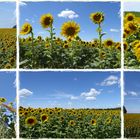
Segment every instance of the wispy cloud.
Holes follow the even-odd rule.
[[[110,31],[113,32],[120,32],[120,30],[119,29],[111,28]]]
[[[139,96],[137,95],[139,94],[134,91],[130,91],[129,94],[133,96]]]
[[[22,97],[27,97],[33,94],[33,92],[29,90],[24,88],[25,89],[20,89],[19,92],[19,96]]]
[[[69,19],[78,18],[79,16],[77,13],[71,10],[67,9],[66,9],[62,11],[58,14],[58,17],[69,18]]]
[[[105,79],[99,84],[97,85],[106,86],[111,86],[117,84],[121,83],[120,82],[120,81],[119,77],[112,75],[111,75]]]
[[[22,6],[26,6],[28,4],[24,2],[22,2],[20,0],[19,5]]]
[[[102,92],[95,89],[96,88],[92,88],[87,92],[80,93],[82,94],[80,96],[85,98],[87,100],[96,100],[96,96],[97,96]]]

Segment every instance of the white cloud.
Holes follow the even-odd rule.
[[[119,78],[117,76],[111,75],[109,77],[104,80],[101,84],[101,86],[111,86],[117,84],[121,83],[120,82]]]
[[[96,96],[100,94],[102,92],[100,91],[99,91],[93,88],[91,88],[89,92],[85,92],[81,93],[80,97],[81,96],[83,97],[87,100],[96,100]]]
[[[25,97],[29,96],[33,94],[33,92],[27,89],[22,89],[20,90],[19,91],[19,96],[21,97]]]
[[[79,98],[77,97],[72,95],[71,97],[70,95],[70,99],[73,100],[77,100]]]
[[[27,17],[25,20],[25,21],[29,22],[30,21]]]
[[[128,93],[124,91],[123,95],[124,94],[125,97],[127,94]]]
[[[129,94],[133,96],[138,96],[138,94],[136,92],[132,91],[130,91]]]
[[[112,28],[109,30],[112,32],[119,32],[121,30]]]
[[[133,11],[140,12],[140,7],[139,2],[125,2],[123,8],[124,6],[124,11]]]
[[[78,18],[80,16],[73,11],[68,9],[66,9],[62,11],[58,14],[58,17],[69,18],[69,19]]]
[[[22,2],[20,0],[19,5],[22,6],[26,6],[28,4],[24,2]]]

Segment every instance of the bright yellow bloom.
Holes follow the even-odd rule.
[[[37,122],[37,121],[36,117],[32,116],[31,116],[27,118],[26,117],[25,124],[30,127],[35,125]]]
[[[111,47],[115,44],[114,43],[112,39],[108,39],[104,41],[104,46],[107,47]]]
[[[92,21],[93,22],[96,24],[99,24],[104,21],[104,14],[101,12],[95,12],[97,13],[92,13],[90,14],[90,18]]]
[[[125,20],[126,22],[133,21],[134,21],[135,17],[136,16],[132,13],[128,13],[127,15],[126,13]]]
[[[61,30],[61,35],[62,35],[67,38],[70,39],[71,38],[72,39],[77,36],[80,31],[80,27],[76,22],[72,21],[67,21],[69,22],[66,22],[62,25]]]
[[[69,123],[70,126],[75,126],[75,124],[76,124],[74,120],[70,120]]]
[[[43,28],[47,28],[52,26],[53,22],[53,16],[49,13],[47,14],[45,14],[41,16],[40,21],[41,24]]]
[[[91,120],[91,124],[95,126],[97,122],[95,121],[97,120],[93,119]]]
[[[40,118],[42,122],[47,122],[49,118],[47,114],[42,114]]]
[[[5,98],[1,97],[0,100],[1,103],[3,103],[7,101]]]
[[[123,42],[124,50],[128,50],[128,44],[125,40],[125,42]]]
[[[22,35],[26,35],[32,32],[32,26],[28,23],[24,23],[21,29],[20,34]]]

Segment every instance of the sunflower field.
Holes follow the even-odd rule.
[[[61,36],[64,38],[56,37],[56,34],[55,29],[53,25],[54,20],[53,16],[49,13],[42,15],[40,19],[40,23],[42,27],[45,31],[49,33],[49,35],[44,38],[41,36],[34,37],[33,26],[29,23],[24,23],[22,27],[21,28],[20,34],[21,34],[19,43],[20,49],[20,67],[23,68],[28,69],[37,68],[35,69],[42,68],[49,68],[80,69],[92,69],[97,68],[99,69],[120,68],[121,62],[121,46],[120,42],[115,42],[111,39],[109,39],[103,40],[103,35],[104,37],[106,33],[104,33],[102,28],[102,24],[105,20],[105,18],[104,13],[100,12],[96,12],[89,15],[89,19],[97,29],[95,32],[99,33],[98,34],[97,38],[90,41],[86,41],[82,40],[78,34],[79,34],[80,30],[80,25],[74,21],[71,20],[66,22],[62,24],[61,29]],[[24,39],[23,35],[27,35]]]
[[[16,111],[13,107],[13,103],[8,104],[7,106],[6,102],[5,104],[6,100],[5,98],[0,98],[0,139],[7,138],[5,139],[15,138],[16,136],[16,132],[15,128],[16,130],[15,126],[16,128],[15,124],[16,118],[16,113],[15,113]]]
[[[125,58],[124,62],[125,68],[139,69],[140,67],[140,13],[138,12],[127,12],[125,13],[124,14],[124,31],[123,35],[124,43],[123,42],[124,50],[124,58]]]
[[[53,108],[35,108],[27,107],[29,108],[20,107],[19,109],[20,123],[20,137],[23,138],[120,138],[121,136],[121,126],[120,109],[105,110],[93,109],[73,109]]]
[[[124,136],[127,138],[140,138],[140,114],[125,114],[124,117]]]
[[[16,66],[16,29],[14,28],[9,28],[5,29],[1,28],[0,31],[0,59],[1,57],[0,62],[0,69],[8,69],[15,68]]]

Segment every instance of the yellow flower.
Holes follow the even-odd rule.
[[[45,14],[41,16],[40,21],[41,24],[43,28],[47,28],[52,26],[53,22],[53,16],[49,13],[47,14]]]
[[[133,21],[134,21],[135,17],[136,16],[132,13],[128,13],[127,15],[126,13],[125,20],[126,22]]]
[[[75,126],[75,124],[76,124],[74,120],[70,120],[69,123],[70,126]]]
[[[27,118],[26,117],[25,124],[30,127],[35,125],[37,122],[37,121],[36,117],[32,116],[31,116]]]
[[[66,42],[63,46],[63,48],[68,48],[69,46]]]
[[[135,41],[134,47],[134,51],[137,51],[137,49],[140,49],[140,41],[136,43]]]
[[[132,31],[136,31],[137,29],[137,24],[138,23],[134,22],[131,21],[126,24],[127,29],[130,29]]]
[[[5,98],[1,97],[0,100],[1,103],[3,103],[7,101]]]
[[[46,114],[42,114],[40,118],[42,122],[47,122],[48,120],[48,115]]]
[[[116,44],[115,42],[115,47],[119,50],[121,50],[121,44],[122,43],[118,42]]]
[[[135,52],[135,56],[136,56],[138,61],[140,61],[140,48],[138,48]]]
[[[111,47],[115,44],[114,43],[112,39],[108,39],[104,41],[104,46],[107,47]]]
[[[7,69],[8,69],[12,68],[11,64],[7,63],[4,68]]]
[[[21,29],[20,34],[22,35],[26,35],[32,32],[32,26],[28,23],[24,23]]]
[[[104,14],[101,12],[95,12],[97,13],[92,13],[90,14],[90,18],[92,21],[93,22],[96,24],[99,24],[104,21]]]
[[[128,43],[126,41],[123,43],[124,49],[124,50],[128,50]]]
[[[76,22],[72,21],[67,21],[69,22],[66,22],[62,25],[61,30],[61,35],[62,35],[67,38],[70,39],[71,38],[72,39],[77,36],[80,31],[80,27]]]
[[[91,120],[91,124],[95,126],[97,122],[95,121],[97,120],[93,119]]]

